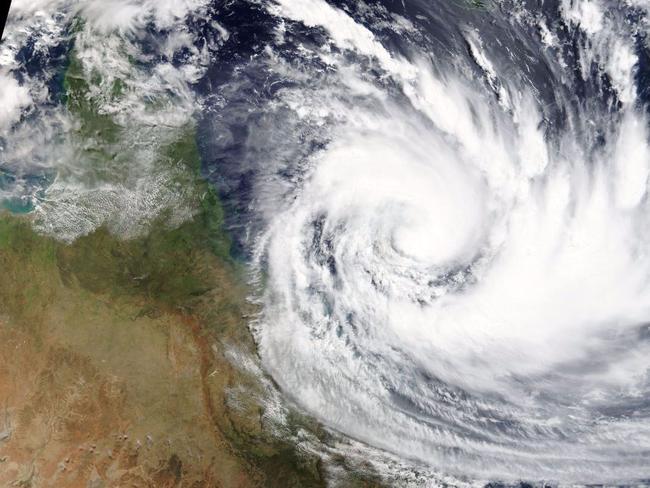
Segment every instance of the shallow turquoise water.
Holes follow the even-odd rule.
[[[34,206],[31,200],[26,200],[15,198],[10,199],[6,199],[0,202],[0,206],[4,209],[16,214],[26,214],[34,210]]]

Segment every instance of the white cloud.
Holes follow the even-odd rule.
[[[0,73],[0,109],[0,129],[7,130],[15,123],[19,121],[22,113],[32,102],[28,88],[20,85],[13,75]]]

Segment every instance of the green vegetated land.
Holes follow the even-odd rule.
[[[168,225],[164,212],[143,235],[126,241],[103,227],[68,244],[34,232],[29,215],[0,214],[0,475],[0,485],[27,487],[274,487],[326,486],[325,470],[318,456],[299,451],[291,442],[271,434],[263,423],[265,390],[258,377],[228,358],[231,350],[255,359],[255,348],[245,319],[256,312],[245,299],[247,291],[240,267],[229,255],[230,242],[223,230],[223,210],[216,195],[200,176],[200,160],[193,127],[186,127],[157,151],[162,163],[184,166],[178,177],[189,191],[194,217],[175,227]],[[87,80],[74,50],[65,78],[67,108],[78,121],[76,138],[94,141],[84,151],[100,171],[119,154],[122,128],[108,115],[101,113],[88,88],[94,79]],[[288,431],[305,429],[327,442],[327,435],[315,422],[292,413]],[[342,458],[335,461],[347,473],[344,486],[379,486],[370,476],[351,473]],[[126,87],[117,82],[112,93],[118,98]]]

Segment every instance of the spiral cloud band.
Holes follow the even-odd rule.
[[[278,92],[276,104],[290,108],[305,138],[319,136],[317,148],[300,159],[293,156],[291,178],[259,178],[256,203],[264,223],[255,243],[255,262],[265,284],[263,313],[255,327],[263,361],[281,387],[301,406],[336,430],[407,459],[475,479],[550,479],[572,482],[634,481],[649,476],[650,399],[650,270],[647,183],[650,159],[645,108],[637,87],[639,68],[635,39],[646,26],[644,6],[565,0],[543,15],[513,5],[513,17],[503,21],[503,10],[484,14],[500,17],[497,34],[459,23],[456,40],[439,40],[422,24],[444,22],[446,11],[402,19],[402,39],[392,43],[380,36],[379,14],[366,11],[363,23],[347,11],[320,0],[282,0],[268,8],[285,23],[318,31],[318,42],[302,45],[302,55],[320,69],[287,65],[282,77],[298,81]],[[458,42],[466,56],[443,54],[437,44]],[[305,71],[319,78],[316,83],[299,81]],[[537,61],[525,56],[534,48],[539,54]],[[523,37],[516,43],[503,34]]]
[[[37,231],[67,243],[103,228],[123,240],[146,235],[161,220],[173,228],[194,218],[206,194],[185,187],[186,167],[176,162],[178,138],[196,142],[202,175],[219,194],[234,259],[250,270],[251,300],[260,305],[250,322],[263,367],[223,339],[234,365],[263,380],[259,393],[260,422],[289,445],[321,456],[324,475],[336,487],[336,470],[367,467],[389,486],[510,486],[524,481],[538,486],[583,484],[650,485],[650,145],[650,0],[199,0],[13,0],[11,26],[0,47],[0,205],[31,216]],[[118,142],[94,129],[86,134],[66,100],[62,72],[88,82],[86,101],[120,127]],[[245,440],[256,457],[257,436]],[[220,226],[221,214],[207,224]]]

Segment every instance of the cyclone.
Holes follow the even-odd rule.
[[[333,429],[404,459],[474,480],[556,480],[560,482],[639,482],[650,475],[649,352],[650,270],[647,183],[650,160],[645,79],[647,16],[644,3],[568,1],[537,6],[502,1],[488,8],[420,3],[374,7],[361,4],[282,0],[267,9],[283,21],[282,36],[301,28],[315,33],[315,39],[298,47],[302,64],[273,62],[283,85],[265,111],[281,130],[289,123],[314,149],[298,155],[292,142],[272,157],[253,186],[257,233],[248,238],[260,283],[263,311],[253,327],[263,362],[281,388],[300,406]],[[385,33],[385,16],[399,26],[398,32]],[[289,122],[279,109],[292,112]]]
[[[586,485],[647,486],[650,481],[650,70],[650,3],[646,0],[266,0],[213,1],[91,0],[16,0],[6,39],[0,46],[0,207],[29,215],[37,232],[68,244],[101,230],[123,241],[144,237],[157,222],[172,230],[204,214],[207,191],[189,188],[182,154],[164,149],[189,140],[193,170],[219,198],[219,215],[206,224],[227,232],[230,258],[243,268],[254,313],[235,313],[252,331],[251,357],[241,354],[230,336],[205,349],[210,355],[224,349],[237,367],[264,381],[255,392],[227,383],[234,411],[254,397],[252,429],[267,429],[323,461],[333,487],[343,458],[391,486],[565,486]],[[220,331],[224,305],[208,303],[215,311],[214,330]],[[251,459],[265,449],[250,440]],[[249,439],[233,425],[238,441]]]

